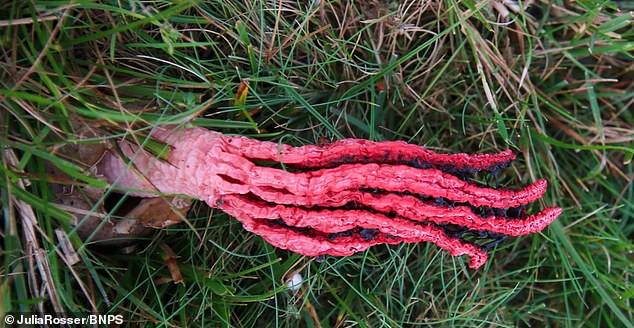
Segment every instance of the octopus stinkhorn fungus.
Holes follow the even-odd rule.
[[[496,189],[478,185],[468,178],[480,170],[494,174],[511,163],[515,156],[509,149],[496,154],[438,154],[423,147],[396,141],[377,142],[355,139],[345,139],[323,146],[310,145],[297,147],[227,135],[200,128],[162,128],[154,129],[152,137],[170,147],[167,159],[160,159],[131,142],[120,142],[120,153],[107,153],[100,163],[100,170],[108,181],[119,187],[142,191],[135,194],[147,197],[159,193],[190,196],[204,201],[211,206],[222,210],[240,221],[245,229],[259,235],[274,246],[309,256],[329,255],[347,256],[378,244],[394,244],[404,242],[432,242],[454,256],[469,255],[469,267],[478,268],[486,262],[490,247],[507,236],[518,236],[541,231],[561,214],[561,208],[551,207],[532,215],[526,215],[525,205],[541,198],[546,190],[547,181],[540,180],[519,191]]]

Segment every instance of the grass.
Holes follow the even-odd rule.
[[[0,113],[2,240],[0,279],[0,314],[12,311],[122,314],[131,326],[415,326],[574,326],[633,327],[634,169],[633,67],[634,33],[631,1],[525,1],[515,12],[501,1],[268,1],[73,1],[5,1],[0,7]],[[502,185],[519,186],[544,177],[551,183],[542,205],[563,206],[564,214],[544,232],[511,240],[498,247],[484,269],[468,270],[465,258],[454,258],[430,244],[381,245],[350,257],[318,260],[276,249],[244,230],[236,220],[197,202],[187,216],[188,223],[170,226],[139,242],[135,248],[96,248],[78,238],[71,214],[56,205],[56,188],[109,188],[63,148],[108,143],[141,127],[163,124],[196,125],[228,133],[298,145],[349,137],[377,140],[404,140],[444,152],[487,152],[511,147],[519,157],[500,177]],[[285,290],[286,283],[296,271],[306,279],[298,291]],[[182,283],[174,283],[170,263],[182,274]],[[237,92],[241,83],[248,86],[247,98]],[[106,196],[88,210],[96,211]]]

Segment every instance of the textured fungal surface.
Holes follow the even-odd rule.
[[[379,244],[431,242],[455,256],[466,255],[470,257],[469,267],[478,268],[486,262],[489,249],[508,236],[519,236],[541,231],[561,214],[561,208],[551,207],[534,214],[526,214],[526,205],[541,198],[547,187],[546,180],[539,180],[521,190],[508,190],[477,185],[471,178],[475,173],[484,172],[493,175],[510,164],[515,156],[509,149],[496,154],[439,154],[422,147],[397,141],[379,142],[355,139],[344,139],[325,146],[294,147],[237,136],[229,136],[199,128],[159,128],[151,136],[170,147],[168,159],[161,160],[132,143],[120,142],[120,154],[110,153],[99,164],[107,180],[117,186],[136,190],[138,195],[177,194],[186,195],[203,200],[212,207],[221,209],[241,222],[245,229],[259,235],[274,246],[309,256],[328,255],[347,256]]]

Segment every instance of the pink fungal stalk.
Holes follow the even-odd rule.
[[[528,216],[523,206],[541,198],[546,190],[546,180],[540,180],[519,191],[497,189],[480,186],[470,181],[469,176],[482,170],[494,174],[509,164],[516,156],[508,150],[495,154],[438,154],[422,147],[397,141],[376,142],[356,139],[344,139],[322,147],[312,145],[296,147],[235,136],[229,136],[199,128],[158,128],[152,136],[170,146],[169,159],[160,160],[130,142],[120,142],[122,152],[133,165],[129,165],[117,155],[109,152],[99,165],[106,179],[117,186],[146,191],[138,194],[148,197],[149,193],[182,194],[200,199],[238,219],[247,230],[259,235],[274,246],[309,256],[329,255],[346,256],[364,250],[373,245],[407,242],[431,242],[455,256],[468,255],[471,259],[469,267],[478,268],[486,262],[489,248],[507,236],[518,236],[541,231],[561,214],[561,208],[552,207]],[[261,162],[278,162],[281,168],[265,166]]]

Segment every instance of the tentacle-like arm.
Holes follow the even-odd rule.
[[[552,207],[528,216],[523,206],[540,199],[546,190],[547,182],[540,180],[519,191],[482,187],[471,182],[469,176],[482,170],[493,173],[509,165],[515,156],[508,150],[495,154],[470,155],[466,154],[438,154],[422,147],[402,142],[374,142],[356,139],[344,139],[322,147],[312,146],[295,147],[234,136],[227,136],[200,128],[177,129],[160,128],[152,136],[170,146],[169,158],[161,161],[132,143],[122,141],[120,148],[126,160],[114,153],[108,154],[100,164],[107,180],[120,187],[138,189],[137,193],[149,196],[156,193],[183,194],[198,198],[238,219],[246,229],[261,236],[274,246],[310,256],[325,255],[345,256],[364,250],[373,245],[406,242],[431,242],[455,256],[467,255],[471,258],[470,267],[477,268],[486,262],[488,248],[506,236],[518,236],[541,231],[561,214],[561,208]],[[262,161],[282,163],[277,167],[265,166]]]
[[[376,142],[360,139],[345,139],[336,141],[323,147],[312,145],[296,147],[268,142],[264,142],[237,136],[221,137],[228,151],[252,160],[269,160],[304,168],[322,168],[335,167],[343,164],[360,163],[364,164],[375,163],[408,165],[418,168],[441,168],[452,170],[469,172],[482,170],[495,171],[509,165],[515,156],[509,149],[497,154],[480,154],[472,155],[463,153],[457,154],[438,154],[428,149],[401,141],[392,141]]]

